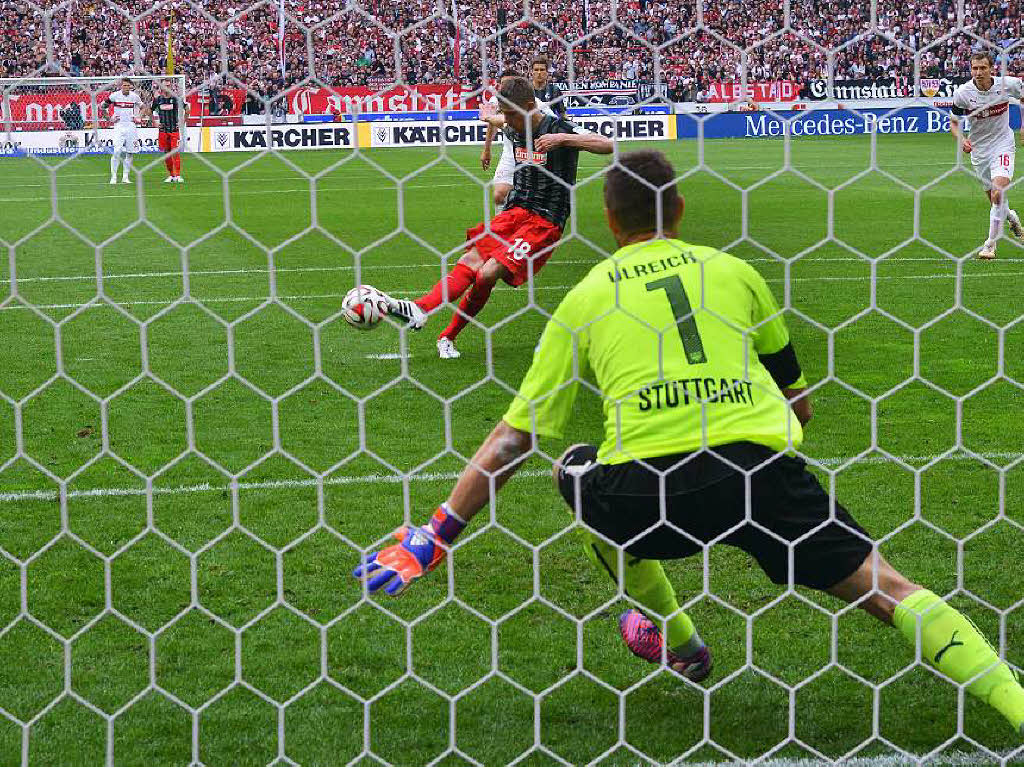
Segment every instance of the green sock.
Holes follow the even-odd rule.
[[[970,619],[960,613],[928,590],[922,589],[908,597],[896,607],[893,623],[911,645],[915,645],[918,619],[921,627],[921,656],[958,684],[966,682],[987,669],[989,670],[966,686],[968,692],[986,702],[1002,714],[1019,731],[1024,725],[1024,691],[1010,667],[999,659],[998,655]]]
[[[680,611],[675,593],[664,572],[661,563],[655,560],[636,559],[625,553],[624,557],[625,569],[623,583],[626,593],[649,611],[648,617],[657,622],[670,614],[665,628],[667,646],[684,657],[691,655],[704,646],[691,619],[685,613]],[[587,556],[618,585],[618,550],[587,531],[585,545]]]

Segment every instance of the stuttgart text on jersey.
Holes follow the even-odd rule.
[[[714,404],[728,404],[754,406],[755,402],[752,384],[749,380],[732,378],[694,377],[668,381],[643,388],[638,393],[638,408],[640,412],[691,405]]]

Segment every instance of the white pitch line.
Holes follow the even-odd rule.
[[[312,171],[308,174],[294,175],[285,173],[269,177],[240,176],[235,167],[212,171],[207,167],[198,167],[198,173],[189,180],[192,186],[203,184],[222,184],[225,178],[232,177],[247,184],[259,182],[277,183],[299,181],[313,181],[317,174],[322,173],[324,169]],[[57,177],[57,186],[101,187],[108,181],[105,173],[60,173]],[[487,181],[489,176],[473,176],[475,169],[464,172],[453,170],[438,170],[438,165],[427,169],[404,174],[390,173],[398,179],[411,180],[422,174],[428,174],[432,177],[467,179],[467,175]],[[342,170],[346,182],[367,179],[387,179],[385,174],[376,170],[358,171],[345,168],[346,164],[328,171],[328,175]],[[6,189],[29,188],[50,188],[52,183],[24,183],[5,184]],[[761,166],[710,166],[716,169],[738,170],[751,169],[778,169],[777,165]],[[604,163],[584,161],[581,157],[580,169],[601,169]],[[906,168],[920,165],[948,165],[941,162],[903,164]],[[87,179],[83,181],[69,181],[65,179]],[[158,183],[155,177],[150,183]]]
[[[394,184],[384,186],[360,186],[356,185],[328,188],[317,186],[317,192],[343,192],[360,193],[366,191],[392,191],[400,188]],[[309,192],[312,187],[308,186],[291,189],[287,188],[259,189],[243,191],[229,191],[230,196],[250,196],[288,193]],[[80,200],[121,199],[136,199],[136,193],[124,194],[82,195],[74,192],[68,195],[58,195],[57,200],[75,201]],[[437,183],[417,185],[402,183],[401,189],[426,189],[467,186],[465,183]],[[27,202],[51,202],[54,196],[42,197],[14,197],[0,198],[0,202],[22,203]],[[183,192],[179,191],[163,190],[163,184],[149,184],[150,191],[159,190],[161,194],[153,195],[155,199],[170,198]],[[204,197],[224,198],[224,190],[217,192],[187,192],[189,198]]]
[[[122,497],[147,496],[145,488],[108,487],[69,491],[68,498]],[[239,490],[268,490],[316,487],[317,481],[313,479],[298,480],[276,480],[257,482],[238,482]],[[325,486],[371,483],[397,484],[404,480],[400,475],[371,474],[359,476],[329,478],[324,480]],[[168,487],[153,486],[153,495],[171,495],[230,491],[230,485],[199,484]],[[37,490],[11,493],[0,493],[0,503],[34,500],[52,501],[60,497],[56,491]],[[453,472],[421,474],[409,477],[409,481],[449,481],[457,479],[459,475]],[[525,471],[516,475],[529,478],[550,477],[551,471]]]
[[[445,174],[441,177],[464,177],[459,183],[444,183],[414,184],[400,178],[397,182],[381,186],[365,186],[352,183],[342,187],[326,187],[316,184],[316,192],[343,192],[392,191],[398,189],[424,189],[462,187],[469,187],[470,179],[459,173]],[[173,190],[163,188],[163,184],[153,181],[143,185],[151,192],[157,192],[155,198],[167,198],[185,193],[190,197],[224,197],[223,189],[216,192],[199,192],[177,188]],[[259,189],[246,191],[230,191],[230,195],[249,196],[288,193],[309,192],[312,187],[313,177],[308,176],[306,185],[296,188]],[[66,195],[56,195],[57,200],[136,199],[136,193],[122,194],[84,195],[73,192]],[[705,164],[708,169],[727,175],[732,172],[740,172],[752,170],[775,170],[779,166],[718,166]],[[54,195],[0,198],[0,202],[51,202]],[[222,187],[223,181],[223,177],[209,180],[201,179],[196,184],[214,184]],[[482,190],[491,180],[485,177],[473,177]],[[917,164],[896,166],[884,165],[882,170],[892,167],[913,167]],[[593,165],[583,169],[600,169],[602,165]],[[289,176],[283,180],[297,180],[302,177]],[[98,175],[96,187],[104,183]],[[24,184],[19,186],[50,186],[46,184],[34,185]],[[930,163],[934,165],[949,166],[949,163]],[[86,184],[70,184],[69,186],[83,186]],[[242,178],[247,185],[251,179]],[[368,177],[378,176],[382,174],[372,174]]]
[[[871,281],[871,275],[863,276],[830,276],[808,277],[790,277],[788,282],[829,282],[850,281]],[[939,274],[909,275],[876,276],[874,281],[930,280],[955,278],[955,272]],[[1009,272],[984,272],[965,274],[964,278],[1000,277],[1013,276],[1024,276],[1024,271]],[[773,282],[784,283],[788,281],[785,278],[766,278],[766,282]]]
[[[270,269],[257,268],[243,269],[190,270],[188,276],[264,274],[275,273],[310,273],[343,271],[355,271],[355,266],[340,265],[324,267],[289,267]],[[179,278],[183,276],[183,271],[166,271],[162,272],[144,272],[103,275],[104,282],[122,279],[146,279],[175,277]],[[45,277],[36,277],[18,278],[18,284],[37,282],[83,281],[94,281],[98,278],[94,274]],[[439,261],[434,263],[421,264],[363,265],[362,270],[393,270],[437,268],[441,265]],[[597,260],[562,260],[548,263],[549,267],[555,265],[584,265],[597,264]],[[461,246],[458,253],[452,255],[449,260],[454,262],[461,251]],[[0,279],[0,284],[9,284],[10,279]],[[937,259],[926,259],[932,261]]]
[[[107,175],[94,173],[60,173],[57,179],[57,186],[73,186],[96,187],[106,183]],[[705,161],[704,166],[710,170],[723,173],[757,170],[778,170],[780,165],[735,165],[714,163]],[[279,183],[283,181],[311,180],[322,170],[311,171],[311,175],[281,175],[269,177],[240,176],[239,180],[249,183],[260,182]],[[190,182],[194,185],[203,184],[221,184],[225,176],[238,174],[233,168],[224,168],[215,178],[206,178],[206,174],[212,172],[208,167],[200,167],[200,175]],[[886,162],[880,165],[880,169],[927,167],[952,167],[951,162],[939,161],[906,163]],[[384,177],[379,171],[355,171],[342,167],[328,172],[344,171],[346,180],[377,179]],[[447,171],[430,168],[425,171],[432,176],[447,178],[465,178],[466,174],[456,171]],[[23,183],[6,184],[7,189],[51,187],[50,183]],[[581,159],[580,169],[600,169],[603,163],[586,162]],[[860,171],[865,169],[863,165],[851,165],[840,170]],[[793,169],[806,173],[804,164],[790,164]],[[403,174],[409,178],[414,178],[421,173]],[[67,181],[67,179],[88,179],[83,181]]]
[[[188,276],[231,275],[286,273],[346,272],[355,270],[355,266],[338,265],[322,267],[278,267],[272,270],[263,268],[188,270]],[[150,279],[174,277],[179,278],[185,274],[180,270],[171,271],[103,274],[103,281],[139,279]],[[856,257],[804,257],[792,265],[800,267],[810,264],[825,265],[836,263],[859,263],[867,265],[871,261]],[[92,275],[70,275],[39,277],[20,277],[16,281],[20,284],[40,282],[95,281],[98,276]],[[420,269],[436,268],[441,265],[440,261],[432,263],[412,264],[363,264],[363,271]],[[880,265],[917,262],[945,264],[952,268],[953,264],[949,259],[941,256],[925,257],[888,258],[878,262]],[[557,260],[547,263],[547,268],[562,266],[596,265],[604,259],[582,260],[577,259]],[[749,263],[760,263],[782,265],[782,261],[768,256],[742,259]],[[10,279],[0,277],[0,284],[10,284]],[[449,262],[454,259],[457,253],[449,255]]]
[[[57,180],[57,187],[99,187],[106,182],[106,177],[98,174],[61,174]],[[308,176],[300,175],[283,175],[272,177],[261,177],[239,176],[237,180],[246,184],[263,182],[270,183],[313,181],[317,171]],[[188,180],[193,187],[203,184],[212,184],[221,185],[227,174],[234,174],[231,170],[226,171],[224,176],[205,177],[205,168],[202,175]],[[346,181],[358,181],[364,179],[387,179],[382,173],[348,173],[344,176]],[[7,189],[30,188],[50,188],[52,184],[48,183],[18,183],[5,185]],[[464,174],[457,172],[443,172],[428,170],[431,176],[447,178],[465,178]],[[66,178],[82,178],[91,180],[67,182]],[[146,185],[160,183],[155,178]],[[413,174],[413,178],[420,174]]]
[[[269,295],[263,296],[251,296],[211,298],[205,298],[190,296],[190,300],[198,303],[209,304],[242,303],[259,303],[269,300]],[[348,293],[325,293],[321,294],[283,295],[276,296],[276,301],[284,301],[313,300],[342,298]],[[62,304],[51,304],[31,305],[37,309],[75,309],[87,306],[91,308],[102,308],[108,305],[104,303],[91,304],[87,303],[66,303]],[[168,305],[183,298],[179,296],[173,299],[162,300],[120,301],[114,301],[118,306]],[[406,295],[415,296],[423,291],[414,290],[389,291],[393,295]],[[22,304],[13,304],[0,309],[0,311],[27,310],[26,306]],[[559,289],[566,290],[569,286],[551,286],[550,290]]]
[[[922,767],[966,767],[976,765],[993,765],[993,758],[987,754],[951,751],[921,761]],[[844,760],[840,764],[844,767],[905,767],[913,762],[909,761],[907,756],[891,755],[864,757],[856,757]],[[795,759],[775,758],[757,763],[762,767],[821,767],[836,764],[835,762],[806,757]],[[722,761],[692,763],[689,767],[740,767],[748,762]]]
[[[190,295],[189,300],[205,304],[258,302],[269,300],[270,296],[214,297],[206,298]],[[789,278],[789,282],[857,282],[870,281],[870,275],[864,276],[830,276]],[[952,279],[956,276],[953,272],[944,274],[881,276],[875,277],[876,281],[924,280]],[[276,301],[292,301],[343,298],[347,293],[333,292],[318,294],[276,295]],[[77,303],[31,304],[35,309],[76,309],[92,304],[92,308],[103,308],[105,303],[81,302]],[[182,299],[182,295],[172,299],[158,300],[140,300],[112,301],[120,306],[167,305]],[[983,272],[964,276],[967,278],[1018,277],[1024,277],[1024,270],[1012,272]],[[535,285],[533,291],[568,291],[576,285]],[[26,306],[19,302],[0,308],[0,311],[27,310]],[[394,295],[419,295],[423,289],[388,291]],[[766,282],[785,283],[785,278],[767,278]],[[501,291],[497,295],[507,295],[509,291]]]
[[[331,486],[372,483],[399,484],[407,479],[411,482],[455,481],[461,474],[454,472],[437,472],[404,476],[392,474],[373,474],[324,478],[323,486]],[[126,497],[144,497],[148,494],[145,488],[133,487],[106,487],[83,490],[69,490],[67,498]],[[239,490],[272,490],[317,487],[317,480],[311,479],[277,480],[238,483]],[[217,485],[205,482],[191,485],[181,485],[169,487],[156,486],[152,488],[153,495],[172,495],[230,491],[230,485],[225,484]],[[27,491],[0,493],[0,504],[24,501],[53,501],[59,499],[59,492],[51,490]],[[1024,457],[1024,452],[983,452],[976,455],[987,460],[1012,462]],[[895,456],[907,464],[927,463],[939,458],[938,454],[918,456]],[[853,456],[816,458],[817,463],[826,466],[838,466],[853,460]],[[890,459],[876,454],[856,460],[855,466],[891,463]],[[550,470],[532,470],[518,473],[517,477],[532,478],[550,477]],[[975,457],[962,453],[955,453],[942,460],[947,461],[974,461]]]
[[[341,187],[328,187],[314,180],[313,176],[285,176],[268,179],[239,178],[246,185],[257,181],[292,182],[305,180],[305,184],[297,188],[280,188],[240,191],[230,190],[229,194],[244,196],[284,193],[309,192],[315,186],[317,192],[335,192],[390,191],[398,189],[423,189],[461,187],[470,188],[471,178],[475,179],[481,191],[491,180],[485,177],[468,177],[462,173],[433,173],[427,172],[444,178],[460,178],[460,183],[440,183],[418,184],[411,182],[420,174],[404,179],[397,177],[397,182],[389,182],[385,185],[367,186],[351,183]],[[176,187],[167,190],[161,183],[154,180],[143,184],[148,192],[156,192],[155,198],[167,198],[185,193],[190,197],[224,197],[223,176],[211,179],[199,179],[193,182],[186,182],[186,188]],[[65,195],[57,194],[56,199],[74,201],[80,199],[136,199],[136,193],[119,194],[83,195],[76,192],[71,192]],[[0,198],[0,202],[48,202],[53,200],[54,195]],[[106,183],[105,176],[95,176],[96,181],[92,184],[82,183],[65,184],[57,183],[58,190],[63,186],[93,186],[100,188]],[[199,185],[214,185],[221,188],[215,192],[197,192],[192,190]],[[22,187],[49,187],[51,184],[23,184],[19,185],[8,185],[7,189]],[[366,178],[386,179],[382,174],[367,174]],[[346,177],[347,182],[354,182],[359,180]],[[595,170],[602,166],[594,165]]]

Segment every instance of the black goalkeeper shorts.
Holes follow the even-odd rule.
[[[649,468],[637,462],[613,465],[597,464],[597,449],[588,445],[574,447],[564,459],[557,481],[563,498],[575,511],[578,503],[584,523],[624,547],[629,556],[647,559],[676,559],[699,553],[711,541],[738,547],[752,556],[775,584],[789,583],[789,543],[801,539],[793,547],[793,583],[824,590],[850,576],[872,552],[871,538],[838,502],[834,503],[801,459],[781,455],[766,447],[751,443],[732,443],[706,451],[646,459]],[[734,467],[755,471],[749,474],[750,521],[747,517],[747,492],[744,472]],[[660,520],[663,497],[667,523]],[[665,472],[663,488],[657,472]]]

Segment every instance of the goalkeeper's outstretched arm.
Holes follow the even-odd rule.
[[[810,397],[806,387],[800,388],[784,388],[782,391],[801,424],[801,426],[806,426],[813,416],[813,406]]]
[[[398,542],[371,554],[353,571],[353,575],[365,581],[369,593],[382,590],[392,596],[397,596],[416,580],[434,569],[444,560],[446,550],[467,524],[487,503],[492,494],[491,487],[492,477],[495,494],[518,469],[532,444],[532,436],[501,421],[477,451],[470,465],[464,469],[447,501],[438,508],[428,524],[417,527],[402,526],[392,534]]]
[[[447,501],[447,506],[466,522],[472,519],[488,502],[492,494],[490,483],[493,475],[495,495],[521,466],[524,456],[531,450],[532,438],[530,434],[517,429],[501,420],[477,451],[471,462],[462,472]]]

